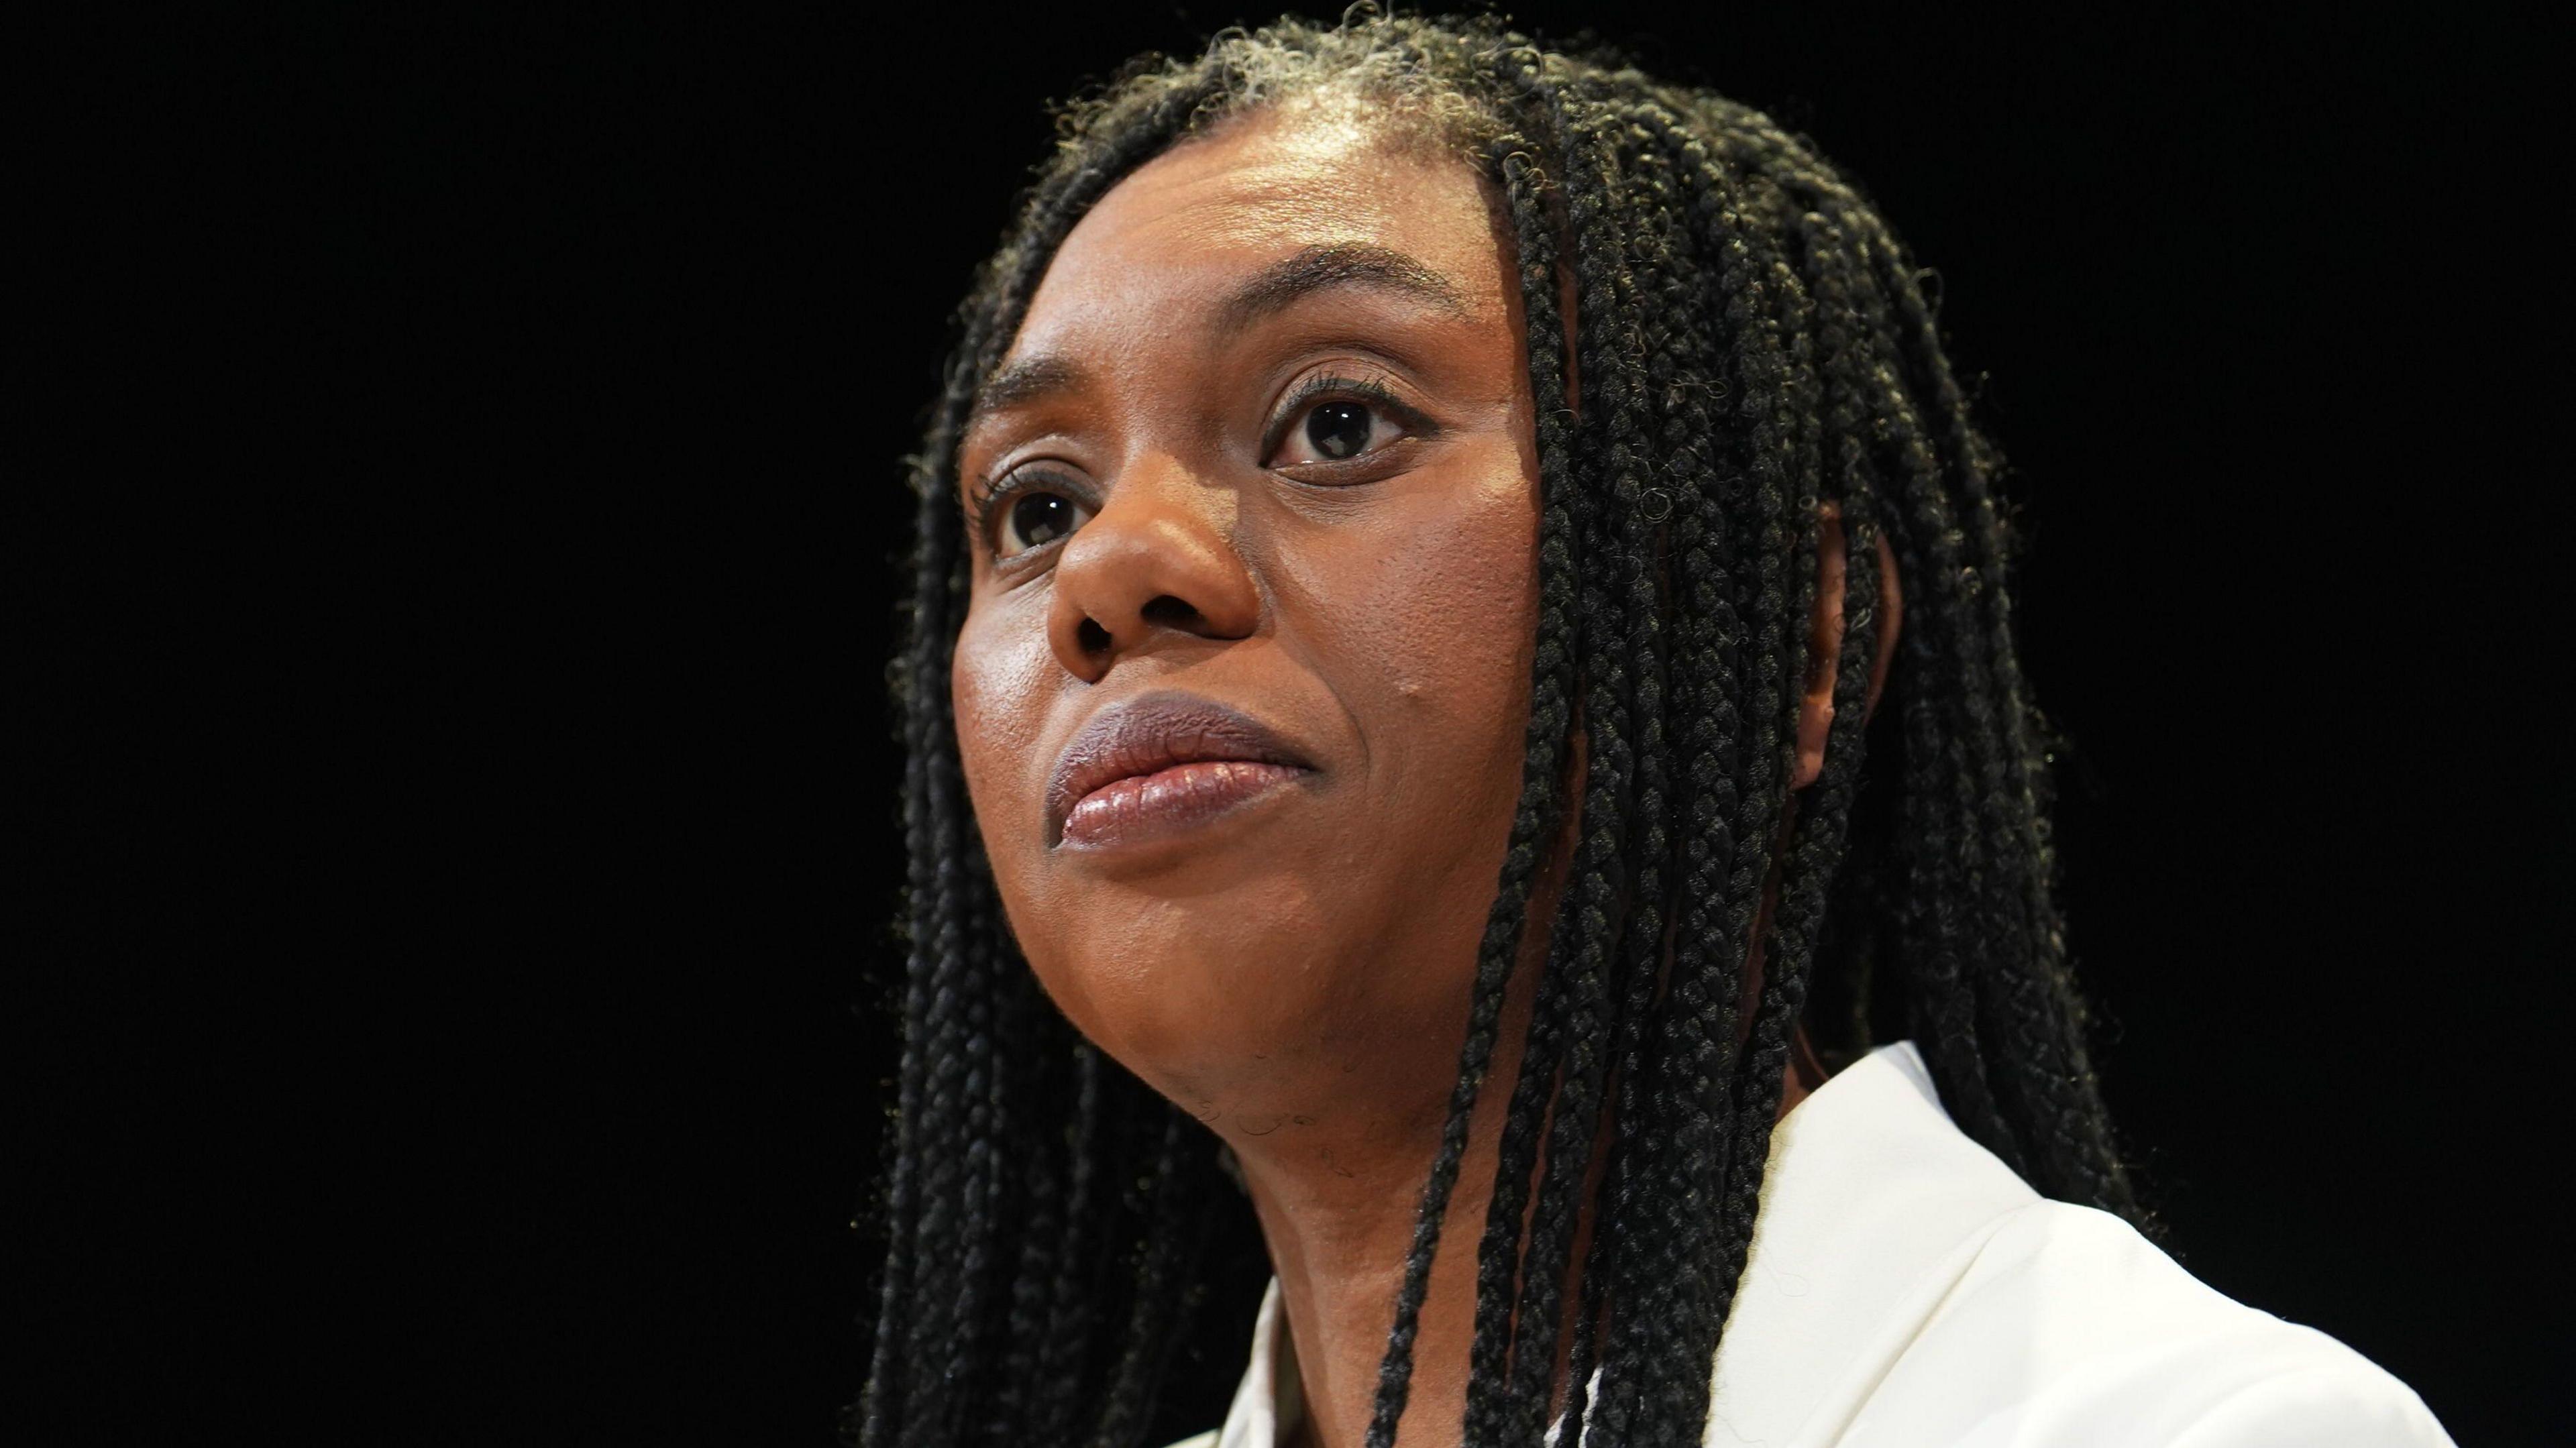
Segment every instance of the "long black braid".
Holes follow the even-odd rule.
[[[1202,1279],[1199,1252],[1224,1186],[1204,1129],[1075,1035],[1012,946],[963,788],[947,670],[968,587],[954,494],[958,432],[1058,245],[1094,202],[1140,163],[1213,124],[1290,95],[1340,93],[1474,163],[1509,209],[1528,330],[1542,497],[1536,654],[1520,799],[1474,976],[1459,1074],[1398,1293],[1368,1443],[1390,1448],[1408,1398],[1418,1320],[1476,1110],[1502,1101],[1500,1162],[1481,1239],[1464,1442],[1533,1445],[1561,1417],[1563,1438],[1661,1447],[1702,1441],[1714,1354],[1747,1259],[1789,1047],[1802,1018],[1830,1061],[1895,1031],[1920,1041],[1950,1115],[2043,1192],[2150,1225],[2134,1199],[2098,1095],[2054,896],[2045,727],[2019,674],[2006,576],[2015,541],[1994,486],[2002,461],[1972,421],[1911,256],[1853,183],[1759,111],[1656,81],[1606,56],[1548,51],[1490,21],[1355,15],[1334,28],[1293,22],[1223,36],[1195,60],[1142,60],[1064,114],[1061,144],[961,311],[962,338],[912,479],[918,503],[914,585],[892,678],[904,720],[909,955],[897,1121],[882,1201],[888,1248],[867,1386],[845,1426],[865,1446],[1140,1444]],[[1844,631],[1822,776],[1790,792],[1827,506],[1845,531]],[[1516,1081],[1485,1091],[1540,863],[1569,809],[1581,815]],[[1885,538],[1906,607],[1884,709],[1866,723]],[[1776,879],[1759,989],[1742,1015],[1752,934],[1766,881]],[[1589,1248],[1577,1255],[1590,1164],[1607,1151]]]

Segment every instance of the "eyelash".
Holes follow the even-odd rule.
[[[978,481],[969,500],[969,510],[977,536],[990,546],[996,525],[1004,510],[1021,496],[1042,487],[1079,498],[1081,491],[1059,473],[1040,465],[1017,469],[1002,477],[987,477]]]
[[[1409,406],[1379,381],[1324,374],[1302,384],[1282,401],[1275,419],[1264,434],[1263,458],[1273,455],[1293,425],[1315,406],[1327,401],[1342,400],[1365,402],[1380,409],[1415,437],[1427,437],[1437,431],[1427,418]]]
[[[1273,422],[1265,429],[1261,455],[1266,459],[1275,454],[1291,427],[1316,405],[1333,400],[1359,401],[1380,408],[1414,437],[1429,437],[1438,431],[1429,420],[1378,381],[1327,374],[1302,383],[1280,402]],[[1041,465],[978,480],[967,505],[978,536],[989,541],[1003,509],[1042,484],[1073,497],[1081,492],[1060,474]]]

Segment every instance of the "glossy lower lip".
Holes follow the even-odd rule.
[[[1148,774],[1120,778],[1080,798],[1067,815],[1062,831],[1063,845],[1096,850],[1158,838],[1204,825],[1311,772],[1294,766],[1243,760],[1214,760],[1176,764]]]

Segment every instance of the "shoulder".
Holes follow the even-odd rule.
[[[1912,1328],[1840,1442],[1854,1448],[1903,1443],[2002,1444],[2080,1442],[2100,1448],[2302,1448],[2448,1448],[2450,1441],[2419,1397],[2393,1376],[2329,1335],[2233,1301],[2192,1276],[2120,1218],[2090,1208],[2040,1200],[2006,1214],[1928,1315]]]

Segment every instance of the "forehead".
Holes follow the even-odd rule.
[[[1464,161],[1419,144],[1400,144],[1360,119],[1338,114],[1281,115],[1264,112],[1237,120],[1161,155],[1116,184],[1070,233],[1053,260],[1025,317],[1013,352],[1072,350],[1104,331],[1131,341],[1139,330],[1170,333],[1207,320],[1204,306],[1262,268],[1308,248],[1355,245],[1387,248],[1419,261],[1448,280],[1470,312],[1500,316],[1507,305],[1499,223],[1485,184]]]

